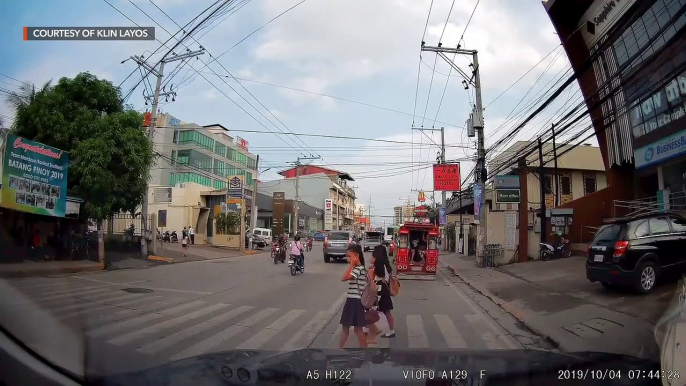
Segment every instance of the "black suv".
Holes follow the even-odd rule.
[[[599,228],[587,251],[586,276],[592,282],[600,281],[605,288],[610,288],[616,285],[630,285],[635,287],[637,291],[644,294],[652,291],[658,278],[668,270],[677,273],[686,267],[686,220],[678,214],[666,212],[654,212],[628,218],[615,219]]]

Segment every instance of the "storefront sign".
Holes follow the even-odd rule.
[[[682,154],[686,153],[686,130],[674,134],[651,144],[634,150],[634,157],[635,165],[637,169],[643,168],[678,156]]]
[[[481,203],[483,198],[483,186],[479,183],[478,183],[474,185],[473,190],[474,204],[473,202],[474,208],[474,217],[477,218],[480,216]]]
[[[153,202],[156,204],[171,203],[172,199],[172,189],[173,188],[170,187],[166,188],[158,188],[154,189],[154,198]]]
[[[424,217],[428,215],[429,209],[427,206],[419,206],[414,209],[414,216],[417,217]]]
[[[460,191],[460,164],[440,164],[433,166],[434,191]]]
[[[518,175],[499,175],[494,177],[495,189],[520,189],[520,180]]]
[[[238,175],[228,176],[228,197],[235,198],[244,198],[244,194],[243,187],[244,185],[243,180],[244,176]]]
[[[9,208],[42,215],[64,217],[66,213],[66,200],[69,158],[69,153],[43,144],[9,134],[8,133],[3,161],[2,178],[2,188],[0,192],[0,205]]]
[[[158,210],[158,224],[157,224],[159,228],[165,228],[167,225],[167,210]]]
[[[496,203],[520,203],[521,199],[520,194],[520,189],[496,189]]]
[[[586,44],[589,48],[593,46],[635,2],[635,0],[605,0],[601,1],[594,1],[589,8],[581,18],[578,27]]]
[[[446,209],[444,208],[439,208],[439,226],[445,226],[447,223]]]
[[[325,199],[324,206],[324,230],[331,230],[333,226],[333,212],[332,207],[333,203],[332,199]]]
[[[273,220],[272,231],[273,236],[280,235],[284,233],[284,226],[285,204],[285,192],[274,192],[272,206],[273,206],[272,213]]]
[[[248,149],[249,144],[248,141],[240,137],[236,137],[236,144],[240,145],[239,146],[247,151]]]
[[[419,191],[418,196],[418,201],[421,202],[425,202],[426,198],[425,193],[424,191]]]

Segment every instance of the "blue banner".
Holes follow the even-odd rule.
[[[474,185],[473,189],[474,189],[473,193],[474,201],[474,214],[475,218],[480,217],[481,203],[483,199],[483,186],[479,183],[478,183]]]
[[[447,223],[446,213],[446,209],[444,208],[439,208],[439,225],[441,226],[445,226]]]

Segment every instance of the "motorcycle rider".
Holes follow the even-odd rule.
[[[304,249],[302,244],[300,241],[300,236],[296,234],[293,242],[291,245],[291,253],[296,259],[296,263],[302,268],[304,268],[304,255],[303,251]]]

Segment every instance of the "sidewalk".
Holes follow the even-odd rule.
[[[189,249],[185,251],[182,248],[181,243],[162,243],[161,246],[158,242],[155,256],[163,258],[156,261],[180,263],[194,261],[219,259],[231,257],[242,256],[246,255],[246,253],[222,248],[215,247],[208,245],[191,245]],[[154,258],[148,258],[151,260],[157,260]],[[187,255],[184,258],[184,253]]]
[[[557,261],[520,263],[497,268],[477,268],[472,257],[466,258],[453,253],[441,255],[439,260],[466,283],[489,298],[536,333],[555,342],[561,350],[569,352],[582,351],[608,352],[659,360],[659,351],[653,334],[654,324],[635,316],[593,303],[583,296],[578,296],[570,286],[556,286],[562,276],[579,275],[579,271],[571,268],[578,264],[578,258],[561,259],[559,265]],[[584,287],[591,287],[591,282],[583,283]],[[585,274],[579,280],[585,280]],[[614,294],[616,298],[623,294]],[[636,313],[644,312],[637,309]]]

